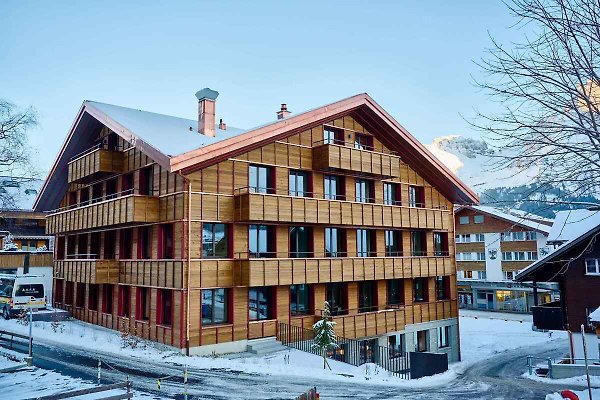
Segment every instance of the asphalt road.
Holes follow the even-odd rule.
[[[545,344],[504,352],[473,365],[456,379],[441,386],[415,389],[352,383],[345,385],[341,382],[282,376],[243,373],[219,369],[190,369],[188,399],[262,399],[292,399],[312,386],[317,386],[322,399],[499,399],[544,399],[545,394],[563,389],[564,387],[534,381],[520,377],[526,370],[526,357],[529,353],[544,357],[554,357],[563,353],[567,347],[567,340],[558,340]],[[123,381],[128,374],[136,389],[155,395],[160,398],[183,399],[183,387],[181,376],[182,367],[155,360],[151,361],[103,353],[100,349],[95,353],[75,348],[62,348],[39,342],[34,345],[34,365],[40,368],[54,370],[68,376],[96,382],[98,358],[112,365],[117,371],[104,367],[102,371],[102,384]],[[177,378],[162,379],[161,390],[157,390],[157,377],[176,374]],[[26,352],[26,344],[16,344],[14,350]]]

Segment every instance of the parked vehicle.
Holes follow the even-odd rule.
[[[47,305],[47,297],[45,294],[45,280],[43,276],[25,275],[0,274],[0,310],[4,319],[10,319],[10,317],[16,315],[24,310],[31,308],[34,310],[45,309]]]

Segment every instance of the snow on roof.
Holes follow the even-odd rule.
[[[547,241],[550,242],[564,242],[572,240],[578,237],[599,225],[600,225],[600,211],[592,211],[585,209],[580,209],[576,210],[571,210],[559,211],[556,215],[555,221],[551,228]]]
[[[600,324],[600,308],[599,306],[596,310],[589,314],[588,319],[589,317],[590,322],[599,322]]]
[[[537,222],[531,220],[527,218],[530,218],[544,220],[544,218],[530,213],[525,213],[521,216],[517,216],[511,213],[515,210],[513,210],[509,213],[493,207],[477,205],[473,205],[468,207],[497,217],[514,223],[523,226],[546,233],[550,233],[550,226]]]
[[[96,108],[123,126],[141,137],[154,148],[164,154],[171,157],[221,141],[234,137],[246,132],[246,130],[227,126],[227,130],[220,130],[216,124],[216,136],[212,137],[201,134],[197,131],[198,124],[197,120],[192,120],[119,106],[87,100],[86,103]]]

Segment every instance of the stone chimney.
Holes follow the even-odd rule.
[[[199,102],[198,105],[198,132],[210,137],[214,137],[216,132],[215,127],[215,122],[216,100],[219,94],[218,92],[208,88],[204,88],[196,93]]]
[[[225,130],[227,129],[227,125],[226,124],[223,120],[224,119],[220,119],[218,127],[221,130]]]
[[[291,113],[287,108],[287,104],[283,103],[281,105],[281,109],[275,113],[277,114],[277,119],[279,120],[287,118]]]

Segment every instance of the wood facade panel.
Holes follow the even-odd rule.
[[[99,148],[78,157],[68,163],[68,183],[86,181],[100,174],[108,174],[121,173],[123,170],[123,153],[118,151],[113,151]]]

